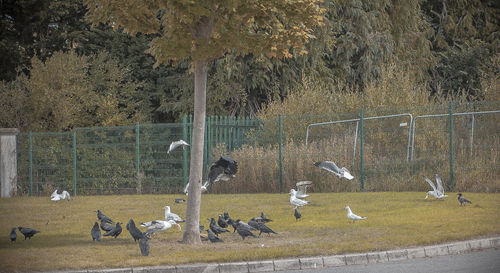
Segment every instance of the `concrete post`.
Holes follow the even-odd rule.
[[[17,164],[16,141],[16,136],[20,131],[16,128],[0,128],[0,171],[1,193],[1,198],[11,197],[15,195],[17,187]]]

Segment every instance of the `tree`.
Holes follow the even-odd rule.
[[[89,10],[87,19],[94,24],[109,23],[115,28],[122,26],[128,33],[133,35],[140,32],[146,34],[157,34],[150,44],[149,52],[156,58],[156,65],[162,64],[187,58],[192,60],[194,71],[194,114],[189,183],[185,230],[182,242],[187,243],[200,243],[198,222],[200,217],[203,148],[206,106],[207,65],[210,61],[222,56],[231,49],[242,55],[250,53],[257,55],[263,54],[278,58],[292,57],[292,52],[296,52],[300,55],[307,54],[305,45],[311,37],[312,28],[322,24],[324,9],[320,7],[321,0],[300,0],[250,1],[243,0],[205,1],[174,0],[156,1],[130,0],[126,1],[98,0],[86,0]]]

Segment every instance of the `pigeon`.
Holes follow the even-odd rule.
[[[201,188],[202,192],[206,191],[212,184],[221,180],[224,181],[228,181],[236,175],[238,168],[238,166],[236,161],[226,156],[222,155],[219,160],[215,161],[211,166],[208,174],[208,178]],[[183,192],[187,194],[187,191],[189,184],[188,182]]]
[[[425,176],[424,177],[425,181],[434,189],[432,191],[428,191],[424,199],[427,199],[429,195],[430,195],[436,198],[437,199],[442,199],[449,196],[444,194],[444,190],[441,179],[440,178],[438,175],[439,174],[435,174],[437,188],[434,184],[430,179]]]
[[[295,207],[294,215],[296,219],[297,222],[301,217],[301,213],[299,212],[297,207]]]
[[[139,245],[141,252],[142,255],[144,256],[148,256],[150,251],[150,244],[149,242],[150,238],[146,236],[144,236],[139,239]]]
[[[94,242],[96,240],[100,242],[101,240],[101,234],[98,223],[96,221],[92,229],[91,230],[91,235]]]
[[[236,230],[238,233],[242,238],[244,240],[246,237],[251,236],[255,238],[257,238],[257,236],[256,236],[252,233],[250,228],[240,223],[242,223],[241,220],[239,225],[238,223]]]
[[[113,222],[110,218],[103,214],[102,213],[100,210],[96,210],[97,214],[98,220],[100,220],[102,224],[103,221],[108,223],[113,224]]]
[[[101,220],[100,226],[103,231],[107,232],[111,231],[114,227],[113,225],[103,220]]]
[[[102,235],[105,236],[111,236],[115,238],[116,238],[120,235],[122,231],[121,222],[117,222],[115,227],[110,231],[109,231]]]
[[[210,225],[209,227],[214,234],[217,235],[226,232],[230,232],[227,229],[217,226],[216,222],[214,218],[209,218],[208,220],[210,221]]]
[[[256,221],[255,218],[253,218],[249,221],[249,225],[255,228],[260,231],[259,236],[260,238],[261,233],[267,233],[267,234],[271,233],[278,234],[275,232],[267,226],[262,222]]]
[[[69,201],[71,198],[69,192],[65,191],[65,190],[60,194],[56,193],[58,192],[57,188],[51,195],[51,201],[56,201],[65,200]]]
[[[166,221],[171,220],[173,220],[178,223],[181,222],[185,222],[181,217],[174,213],[171,213],[170,208],[170,206],[166,206],[164,207],[165,213],[165,219]]]
[[[303,200],[296,197],[296,191],[293,189],[291,189],[290,192],[290,202],[292,206],[297,207],[304,206],[310,203],[308,202],[310,201]]]
[[[307,187],[312,186],[312,182],[310,181],[301,181],[296,183],[297,188],[296,197],[302,199],[307,197],[310,196],[306,194],[307,192]]]
[[[20,227],[18,227],[18,230],[24,235],[25,239],[30,239],[36,234],[41,232],[30,228]]]
[[[11,230],[10,234],[10,238],[11,242],[12,242],[16,241],[17,237],[16,229],[18,228],[14,227]]]
[[[130,219],[126,226],[127,229],[134,240],[135,243],[136,241],[141,239],[144,238],[144,234],[137,228],[133,219]]]
[[[185,199],[181,198],[176,198],[175,201],[175,203],[181,203],[185,202]]]
[[[467,202],[468,203],[472,204],[472,202],[466,199],[462,196],[462,193],[458,193],[457,196],[458,194],[458,201],[460,202],[460,206],[463,206],[461,205],[465,206]]]
[[[185,141],[181,139],[182,140],[174,141],[171,143],[167,152],[168,155],[170,153],[178,147],[182,145],[184,150],[186,146],[189,146],[189,144]]]
[[[354,178],[345,167],[339,168],[334,162],[330,161],[324,161],[320,162],[315,162],[313,165],[333,173],[334,174],[338,177],[341,178],[346,178],[350,180]]]
[[[206,229],[208,236],[208,238],[212,243],[225,242],[221,239],[215,234],[214,233],[211,229]]]
[[[219,217],[217,222],[219,226],[223,228],[227,228],[228,227],[228,223],[227,222],[224,218],[222,214],[219,214]]]
[[[362,217],[357,215],[353,213],[352,212],[349,206],[346,206],[345,208],[347,211],[347,218],[352,220],[353,222],[357,220],[364,220],[368,218],[366,217]]]
[[[145,235],[155,234],[156,232],[163,231],[170,229],[172,226],[176,225],[179,231],[181,229],[180,225],[173,220],[164,221],[162,220],[155,220],[149,222],[141,223],[141,226],[146,227],[147,227],[147,232],[146,230]]]

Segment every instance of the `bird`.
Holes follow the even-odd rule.
[[[248,225],[256,230],[259,230],[259,223],[254,219],[256,218],[253,218],[248,221]]]
[[[24,236],[26,241],[26,239],[30,239],[36,234],[41,232],[31,228],[27,228],[19,226],[18,229]]]
[[[460,206],[463,206],[461,205],[465,206],[467,202],[468,203],[472,204],[473,203],[462,196],[462,193],[458,193],[457,196],[458,194],[458,201],[460,202]]]
[[[102,235],[105,236],[111,236],[115,238],[116,238],[120,235],[122,231],[121,222],[117,222],[115,227],[110,231],[109,231]]]
[[[227,222],[224,218],[222,214],[219,214],[218,218],[219,217],[217,222],[219,226],[223,228],[227,228],[228,227],[228,223]]]
[[[307,187],[312,186],[312,181],[301,181],[296,183],[297,189],[296,197],[302,199],[307,197],[310,196],[306,194],[307,192]]]
[[[233,219],[229,218],[226,222],[233,227],[233,233],[236,232],[237,226],[236,220],[235,222]]]
[[[126,226],[127,229],[134,240],[134,242],[143,238],[144,238],[144,233],[142,232],[137,228],[133,219],[130,219]]]
[[[61,194],[58,194],[58,190],[56,189],[51,195],[51,201],[56,201],[65,200],[69,201],[71,198],[69,192],[68,192],[64,190],[63,191]]]
[[[171,212],[170,207],[171,206],[166,206],[164,207],[165,213],[165,219],[166,221],[171,220],[173,220],[178,223],[181,222],[185,222],[181,217],[176,214]]]
[[[265,233],[269,234],[271,233],[278,234],[275,232],[270,228],[262,222],[257,221],[255,218],[253,218],[249,221],[249,225],[259,230],[259,238],[261,234],[261,233]]]
[[[442,183],[442,181],[438,175],[439,174],[435,174],[436,183],[437,187],[434,184],[430,179],[425,176],[424,175],[424,180],[431,186],[433,190],[432,191],[428,191],[424,199],[427,199],[429,195],[430,195],[436,198],[437,199],[442,199],[449,196],[444,194],[444,189]]]
[[[339,168],[334,162],[330,161],[323,161],[319,162],[316,162],[312,164],[317,167],[318,167],[333,173],[334,174],[338,177],[341,178],[345,178],[351,180],[354,178],[345,167]]]
[[[294,210],[294,215],[296,219],[297,222],[300,218],[301,220],[301,213],[299,212],[297,207],[295,207]]]
[[[94,242],[96,240],[100,242],[101,240],[101,234],[98,223],[96,221],[92,229],[91,230],[91,235]]]
[[[348,206],[345,207],[345,208],[347,211],[347,218],[352,220],[353,222],[359,220],[365,220],[368,218],[366,217],[362,217],[357,215],[353,213],[352,212],[350,207]]]
[[[181,203],[185,202],[185,199],[181,198],[176,198],[175,201],[175,203]]]
[[[210,229],[206,229],[208,236],[208,238],[212,243],[225,242],[220,238],[209,228]]]
[[[114,227],[113,225],[103,220],[100,221],[100,226],[103,231],[107,232],[111,231]]]
[[[271,221],[273,220],[266,217],[264,212],[261,212],[261,216],[259,217],[254,217],[254,221],[255,219],[256,221],[266,223]]]
[[[178,147],[182,145],[184,150],[186,146],[190,146],[187,142],[181,139],[182,140],[174,141],[171,143],[167,152],[168,155],[170,153]]]
[[[146,230],[145,235],[155,234],[156,232],[163,231],[170,229],[173,225],[177,226],[178,230],[182,230],[181,229],[180,225],[173,220],[164,221],[162,220],[156,220],[152,221],[143,223],[140,223],[141,226],[146,227],[147,227],[147,232]]]
[[[216,222],[214,218],[209,218],[210,223],[209,227],[214,234],[217,235],[225,232],[229,232],[230,231],[226,229],[221,227],[217,226]]]
[[[290,192],[290,201],[291,205],[297,207],[304,206],[310,203],[309,201],[303,200],[296,197],[296,191],[293,189],[291,189]]]
[[[146,236],[143,236],[143,237],[139,239],[139,245],[141,253],[144,256],[148,256],[150,251],[150,246],[149,242],[150,238]]]
[[[223,214],[225,220],[228,221],[230,219],[231,219],[227,211],[224,211]]]
[[[205,182],[201,187],[201,192],[207,191],[212,184],[221,180],[224,181],[228,181],[235,176],[238,170],[238,166],[236,161],[227,156],[221,155],[220,159],[214,162],[211,166],[208,174],[208,178]],[[183,192],[187,194],[189,183],[188,183],[185,188]]]
[[[246,223],[242,221],[239,219],[238,219],[235,221],[236,227],[241,226],[242,226],[250,230],[258,230],[258,229],[248,224],[251,222],[247,223]],[[252,224],[254,224],[253,222]],[[257,226],[256,224],[255,226]]]
[[[11,230],[10,234],[10,238],[11,242],[12,242],[16,241],[17,237],[16,229],[18,228],[14,227]]]
[[[97,212],[97,216],[98,220],[100,220],[102,224],[103,221],[108,223],[113,224],[113,222],[110,218],[105,215],[98,209],[96,212]]]
[[[241,220],[237,226],[236,230],[240,236],[241,236],[243,240],[247,237],[250,236],[256,238],[257,236],[251,232],[251,228],[250,230],[249,226],[246,226],[240,223],[242,223]]]

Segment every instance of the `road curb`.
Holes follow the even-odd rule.
[[[93,270],[87,270],[69,271],[73,273],[158,273],[160,272],[175,273],[193,273],[197,272],[210,273],[243,272],[269,272],[287,270],[309,269],[335,267],[350,265],[371,264],[417,258],[432,257],[461,254],[479,250],[494,248],[500,248],[500,237],[492,237],[494,238],[477,239],[451,243],[413,248],[395,250],[327,256],[272,260],[228,263],[195,264],[172,266],[161,266],[139,267]]]

